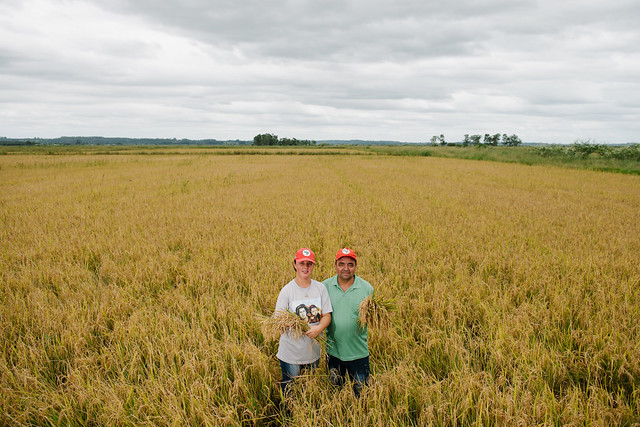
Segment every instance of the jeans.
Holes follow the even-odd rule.
[[[362,390],[368,383],[370,373],[369,356],[351,361],[343,361],[331,355],[328,355],[327,362],[327,366],[329,373],[330,382],[335,386],[341,386],[344,384],[345,376],[348,375],[353,382],[353,389],[356,397],[359,397]]]
[[[290,364],[281,360],[280,359],[280,363],[282,374],[282,379],[281,386],[283,394],[286,394],[286,390],[288,385],[295,379],[295,377],[299,376],[302,370],[307,370],[311,371],[319,367],[319,360],[316,361],[309,364]]]

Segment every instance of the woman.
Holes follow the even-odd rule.
[[[276,313],[287,310],[297,314],[304,313],[308,321],[309,306],[315,305],[322,314],[319,321],[309,322],[310,329],[301,338],[295,338],[287,332],[283,333],[280,338],[277,356],[280,362],[282,373],[282,391],[286,393],[286,388],[303,369],[313,369],[318,367],[321,352],[321,348],[314,339],[330,325],[332,308],[328,293],[324,285],[310,278],[315,264],[315,255],[309,248],[301,248],[296,252],[293,264],[297,276],[282,288],[278,297],[275,310]]]

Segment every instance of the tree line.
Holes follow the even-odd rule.
[[[497,133],[492,135],[487,133],[483,136],[479,134],[465,134],[462,142],[462,146],[477,145],[483,145],[496,146],[500,144],[507,146],[517,146],[522,143],[521,139],[515,134],[510,135]],[[434,135],[431,139],[431,143],[435,145],[439,144],[442,145],[447,145],[444,134],[438,135],[440,136]]]
[[[269,133],[265,134],[260,134],[256,135],[253,139],[253,145],[258,146],[303,146],[316,145],[316,140],[299,140],[295,138],[280,138],[276,135]]]
[[[252,141],[244,140],[228,140],[206,139],[194,140],[190,139],[164,138],[137,138],[115,137],[87,136],[63,136],[56,138],[14,138],[0,137],[0,145],[13,145],[11,146],[30,145],[147,145],[151,146],[156,145],[250,145]]]
[[[624,146],[610,146],[602,144],[593,143],[589,140],[585,141],[581,140],[576,140],[573,145],[569,146],[552,145],[548,146],[533,147],[530,151],[542,157],[559,157],[584,159],[591,158],[597,158],[621,160],[628,160],[640,162],[640,144],[632,144]]]

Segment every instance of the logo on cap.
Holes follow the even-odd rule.
[[[345,255],[350,253],[350,250],[346,248],[344,248],[343,250],[342,248],[342,253],[345,254]]]
[[[308,256],[310,255],[310,251],[305,249],[305,251],[304,249],[302,253],[304,256]]]

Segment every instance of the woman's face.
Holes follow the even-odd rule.
[[[310,278],[312,272],[315,264],[310,261],[295,261],[295,265],[297,273],[298,276],[302,278],[306,279]]]

